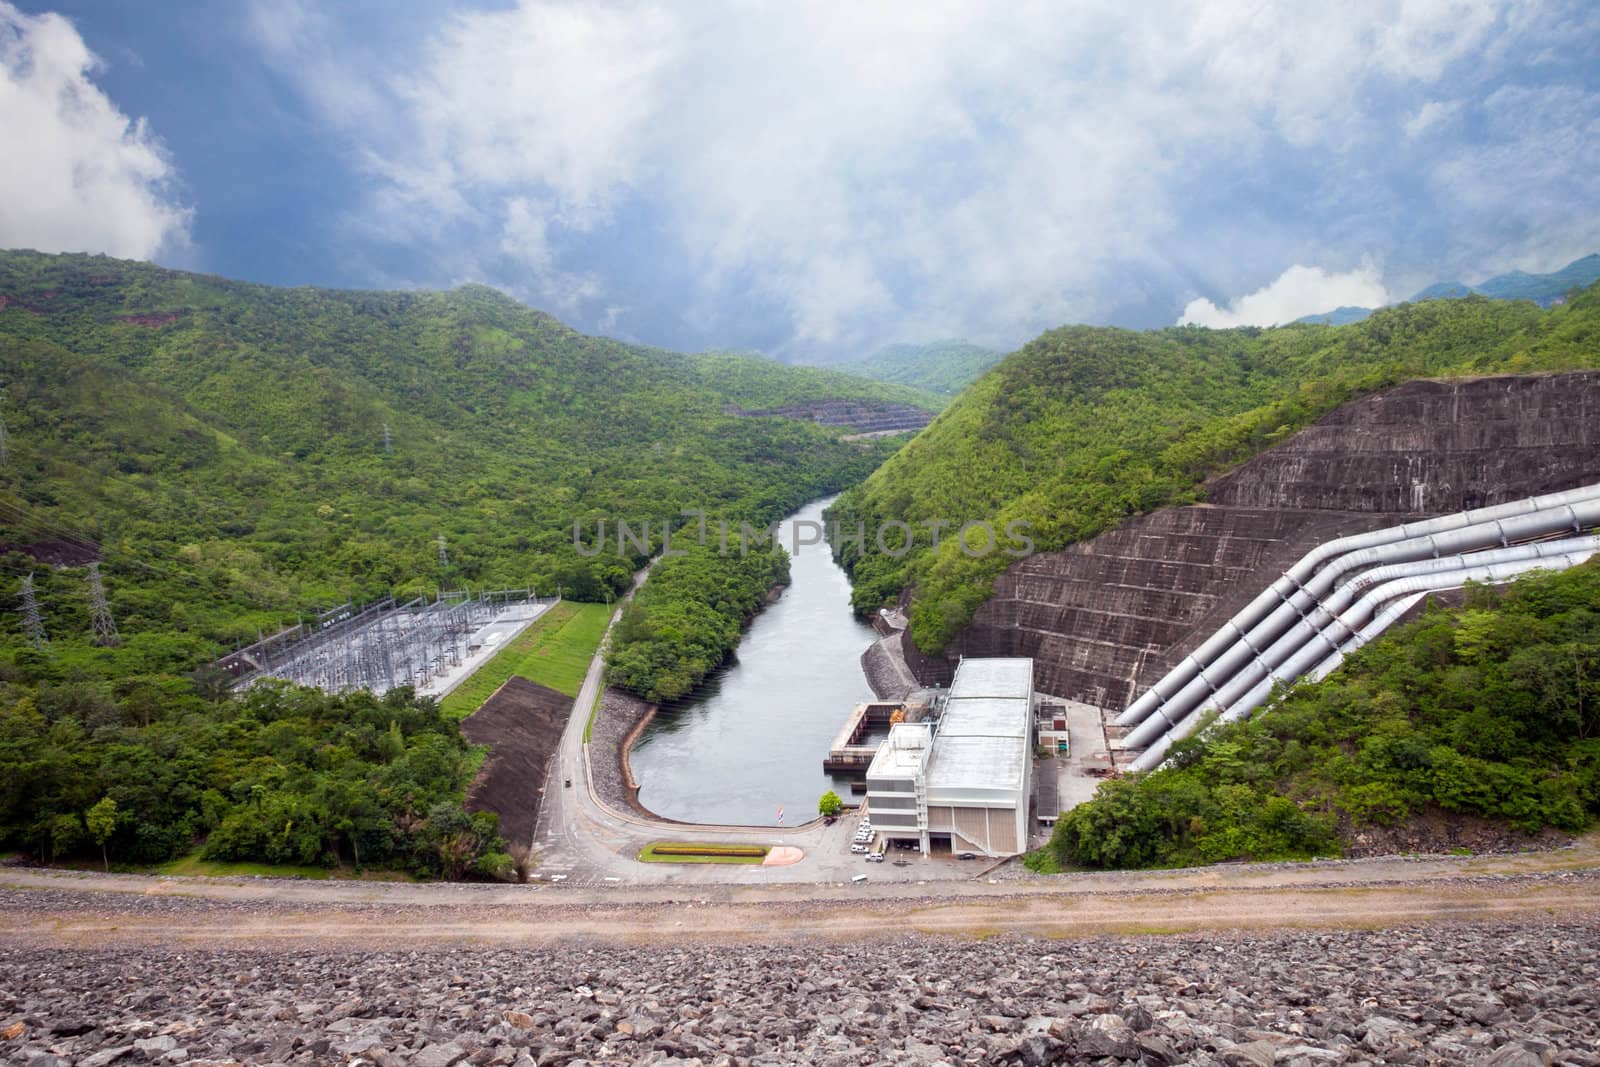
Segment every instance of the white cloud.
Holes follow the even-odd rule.
[[[1533,87],[1507,85],[1494,91],[1476,108],[1484,133],[1473,141],[1451,146],[1428,172],[1429,182],[1462,238],[1460,274],[1485,276],[1513,268],[1535,271],[1553,270],[1600,247],[1600,215],[1588,207],[1600,200],[1600,93],[1573,86]]]
[[[568,264],[564,250],[623,244],[641,216],[661,228],[691,294],[679,311],[685,322],[714,324],[748,296],[786,316],[795,347],[862,348],[917,327],[1005,343],[1061,321],[1103,321],[1126,295],[1107,276],[1178,276],[1211,291],[1235,291],[1270,264],[1353,256],[1374,245],[1361,236],[1329,254],[1316,248],[1324,203],[1308,199],[1276,217],[1283,230],[1249,235],[1251,256],[1224,255],[1193,232],[1193,193],[1246,185],[1283,159],[1315,159],[1315,178],[1351,188],[1382,181],[1405,114],[1417,134],[1442,121],[1453,93],[1433,84],[1524,30],[1513,0],[1361,0],[1345,5],[1017,0],[1001,6],[982,0],[782,3],[523,0],[506,9],[450,16],[406,73],[371,78],[386,100],[346,127],[381,187],[362,225],[460,250],[465,226],[486,254],[522,247],[523,280],[503,279],[539,301],[588,302],[595,322],[613,305],[639,306],[638,293],[611,290],[604,269]],[[263,25],[264,47],[302,57],[298,78],[313,100],[340,99],[347,76],[325,70],[325,43],[293,45],[298,16]],[[1248,187],[1227,207],[1249,218]],[[1334,210],[1364,213],[1368,205],[1346,198]]]
[[[1460,111],[1460,103],[1456,101],[1446,102],[1428,99],[1419,109],[1403,123],[1403,129],[1408,138],[1416,138],[1450,121]]]
[[[0,0],[0,147],[0,247],[30,247],[44,251],[95,251],[128,258],[149,258],[162,249],[186,244],[189,213],[175,195],[176,172],[159,141],[141,120],[130,121],[90,79],[99,63],[70,22],[55,14],[29,16]]]
[[[1376,268],[1369,264],[1356,270],[1340,274],[1332,274],[1318,267],[1292,266],[1267,286],[1241,297],[1224,309],[1203,298],[1193,300],[1185,308],[1178,325],[1192,324],[1221,329],[1242,326],[1269,326],[1289,322],[1304,316],[1328,312],[1343,306],[1375,308],[1388,304],[1389,297]]]

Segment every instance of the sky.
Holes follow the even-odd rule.
[[[754,349],[805,362],[864,356],[884,344],[960,338],[1006,350],[1057,324],[1260,326],[1347,305],[1381,305],[1442,279],[1472,283],[1508,270],[1550,271],[1600,246],[1600,6],[1589,2],[1359,0],[1338,4],[1157,0],[968,2],[684,0],[669,3],[238,0],[0,3],[0,246],[99,252],[271,284],[395,289],[489,283],[586,331],[683,350]]]

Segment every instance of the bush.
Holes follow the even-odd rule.
[[[1293,859],[1339,852],[1338,826],[1394,825],[1429,807],[1494,819],[1529,832],[1548,826],[1570,832],[1583,830],[1600,809],[1600,671],[1590,671],[1587,651],[1600,645],[1600,560],[1565,572],[1524,577],[1505,590],[1472,590],[1465,609],[1432,612],[1363,649],[1330,678],[1280,693],[1250,721],[1220,726],[1175,745],[1169,766],[1149,774],[1103,783],[1094,799],[1061,817],[1051,843],[1058,860],[1094,867],[1136,867],[1243,859]]]

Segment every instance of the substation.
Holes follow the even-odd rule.
[[[278,679],[334,692],[366,689],[378,695],[408,685],[422,695],[443,696],[548,609],[558,598],[538,598],[531,589],[484,592],[451,591],[398,603],[391,596],[359,607],[346,603],[240,649],[217,662],[233,678],[235,688],[244,688],[266,679]]]

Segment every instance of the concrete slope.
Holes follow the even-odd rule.
[[[1037,687],[1044,692],[1120,710],[1313,546],[1329,539],[1466,508],[1476,508],[1600,481],[1600,371],[1561,374],[1411,382],[1344,405],[1307,429],[1208,485],[1207,504],[1165,510],[1138,518],[1090,541],[1020,561],[998,579],[994,595],[942,657],[925,657],[906,639],[906,659],[924,682],[944,681],[959,655],[1033,656]]]

